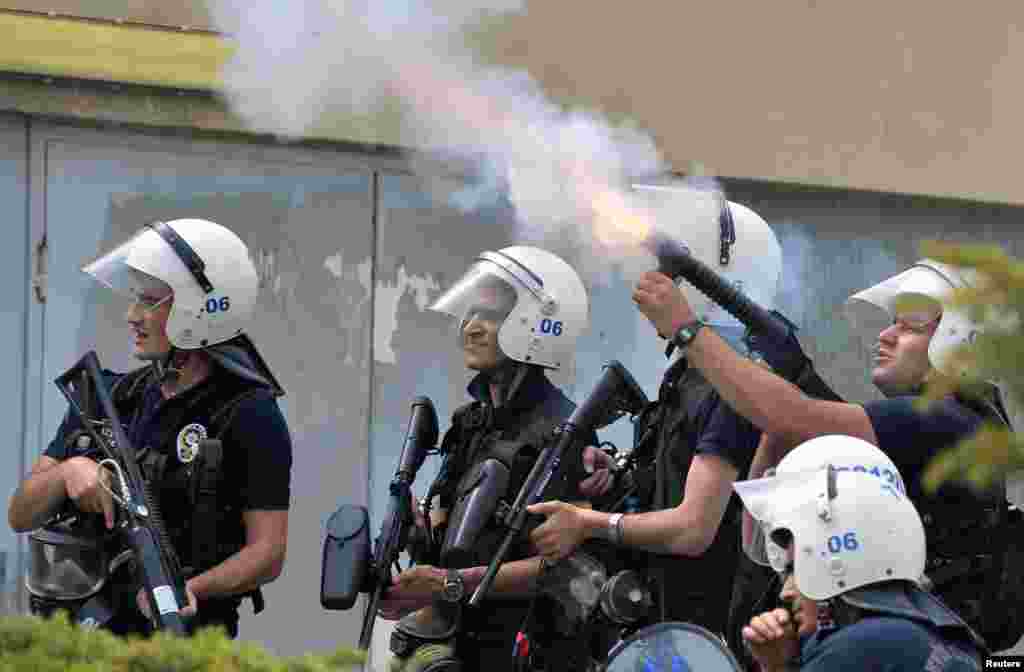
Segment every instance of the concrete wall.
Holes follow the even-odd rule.
[[[478,251],[514,242],[511,213],[500,207],[469,215],[448,206],[448,196],[462,184],[455,177],[420,179],[399,159],[367,153],[149,134],[118,128],[87,128],[35,119],[9,118],[0,125],[0,188],[10,204],[2,262],[4,372],[10,382],[0,396],[10,415],[1,489],[9,493],[52,435],[64,407],[51,381],[88,348],[96,347],[104,364],[118,369],[130,366],[121,318],[125,306],[77,271],[81,264],[128,235],[149,218],[200,215],[216,218],[239,232],[249,245],[261,276],[260,313],[251,333],[289,393],[282,402],[296,444],[289,553],[285,575],[266,590],[269,608],[263,616],[243,616],[242,635],[288,654],[356,641],[360,614],[323,612],[318,603],[322,524],[340,502],[369,503],[376,531],[413,396],[426,394],[435,400],[444,430],[452,409],[465,401],[463,374],[452,327],[424,308],[462,272]],[[783,243],[785,275],[780,308],[802,327],[802,338],[826,380],[851,401],[875,397],[866,379],[867,339],[852,337],[837,310],[848,294],[897,271],[916,257],[915,244],[926,237],[993,240],[1021,254],[1020,208],[825,189],[802,189],[761,182],[727,181],[730,198],[753,206],[773,225]],[[661,343],[631,305],[627,284],[613,280],[591,288],[592,326],[580,342],[575,370],[557,379],[576,397],[586,393],[608,359],[621,359],[653,398],[664,365]],[[46,236],[46,303],[36,299],[31,286],[32,250]],[[416,492],[422,495],[438,465],[431,459],[417,481]],[[15,535],[0,531],[0,550],[18,558]],[[625,446],[629,426],[622,422],[607,435]],[[6,575],[8,593],[20,582],[20,567]],[[381,625],[377,644],[387,637]]]

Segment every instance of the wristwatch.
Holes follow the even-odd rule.
[[[446,601],[452,603],[456,603],[461,601],[465,592],[465,586],[464,581],[460,573],[457,569],[447,569],[443,585],[442,594],[442,598]]]
[[[696,336],[700,329],[708,325],[702,320],[698,319],[681,326],[673,336],[671,341],[683,352]]]
[[[609,517],[608,524],[608,528],[607,539],[614,545],[622,545],[624,534],[622,523],[623,513],[614,513]]]

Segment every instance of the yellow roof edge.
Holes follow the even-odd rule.
[[[178,30],[132,23],[120,23],[7,10],[0,10],[0,72],[48,76],[194,90],[217,90],[221,88],[220,71],[233,52],[230,40],[223,35],[199,30]]]

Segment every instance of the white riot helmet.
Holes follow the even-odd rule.
[[[793,570],[799,592],[814,600],[827,600],[855,589],[886,581],[902,580],[917,584],[924,571],[926,554],[925,534],[921,518],[910,500],[895,487],[870,474],[853,471],[840,472],[828,465],[824,468],[738,482],[733,485],[746,507],[780,549],[792,545]],[[772,567],[778,572],[788,568],[788,556],[784,554],[772,558]]]
[[[698,189],[684,184],[674,185],[633,185],[655,220],[657,229],[686,245],[692,255],[737,287],[752,300],[768,310],[774,309],[781,271],[782,251],[777,238],[768,223],[751,209],[741,204],[725,200],[719,192]],[[699,319],[717,327],[740,327],[741,323],[699,291],[684,283],[682,287],[688,301]]]
[[[788,453],[773,470],[766,472],[766,476],[779,476],[809,472],[830,466],[838,472],[865,473],[877,478],[885,485],[892,487],[902,494],[906,495],[906,487],[896,466],[888,456],[876,446],[862,439],[844,435],[825,435],[803,442]],[[745,533],[743,539],[744,550],[751,559],[760,564],[767,566],[772,565],[772,558],[784,553],[784,549],[775,544],[765,535],[762,527],[755,525],[749,534]]]
[[[848,316],[855,326],[861,326],[867,319],[871,311],[879,308],[885,311],[891,319],[895,318],[898,304],[902,299],[933,300],[942,311],[941,319],[929,343],[928,357],[931,366],[948,375],[961,375],[966,372],[954,370],[949,356],[958,346],[972,342],[980,330],[980,326],[971,320],[965,311],[941,306],[951,295],[954,289],[968,288],[971,284],[970,271],[927,259],[919,261],[903,272],[855,294],[848,299],[846,306]]]
[[[83,271],[112,289],[136,300],[150,286],[161,283],[173,290],[173,301],[166,325],[167,337],[174,347],[184,350],[199,349],[225,342],[243,333],[253,313],[258,291],[258,277],[245,243],[229,229],[210,221],[199,219],[181,219],[149,224],[128,241],[84,267]]]
[[[430,306],[430,310],[448,314],[462,321],[482,311],[501,324],[498,333],[498,346],[511,360],[561,370],[572,363],[575,354],[576,340],[588,325],[589,307],[587,292],[581,279],[571,266],[554,254],[536,247],[515,246],[481,253],[461,279]]]

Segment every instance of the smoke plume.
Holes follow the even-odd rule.
[[[416,152],[418,172],[429,177],[439,160],[470,167],[472,182],[452,198],[452,205],[468,211],[506,200],[515,210],[521,242],[542,245],[564,256],[593,281],[606,275],[609,257],[627,261],[627,276],[650,267],[650,258],[636,246],[655,217],[629,188],[635,179],[664,172],[663,160],[649,135],[628,124],[616,125],[585,109],[567,109],[548,98],[529,73],[483,65],[467,44],[466,35],[481,22],[524,9],[520,0],[292,0],[287,3],[250,3],[239,0],[218,0],[212,9],[216,24],[237,41],[236,55],[225,71],[226,95],[236,111],[256,130],[292,137],[313,133],[340,116],[369,118],[399,109],[401,144]]]

